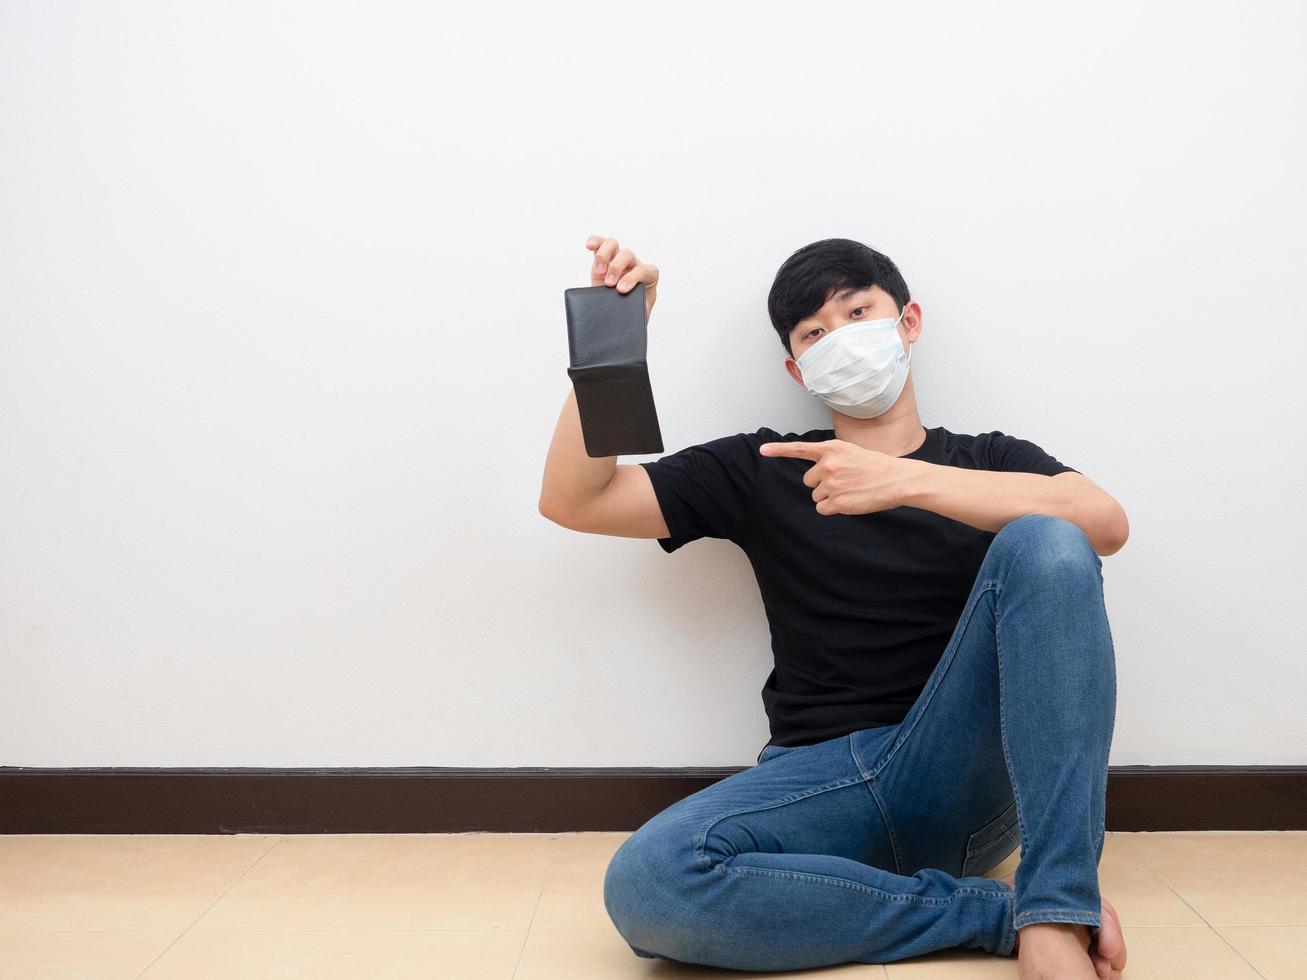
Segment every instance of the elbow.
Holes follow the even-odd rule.
[[[538,510],[539,514],[554,523],[561,523],[556,515],[556,512],[550,503],[546,501],[544,497],[541,497],[538,503]]]
[[[570,521],[563,510],[553,503],[545,500],[542,496],[538,504],[538,510],[539,514],[551,522],[562,527],[570,529],[572,528]]]
[[[1126,513],[1119,503],[1114,501],[1112,506],[1100,524],[1101,529],[1096,550],[1101,556],[1108,556],[1118,553],[1125,545],[1129,536],[1129,523]]]

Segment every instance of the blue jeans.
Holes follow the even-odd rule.
[[[1012,520],[994,536],[949,642],[905,720],[798,747],[764,746],[756,764],[704,788],[654,815],[616,849],[602,884],[606,909],[619,933],[636,955],[742,970],[791,970],[849,962],[886,963],[954,946],[1011,955],[1017,929],[1048,921],[1100,926],[1099,862],[1103,847],[1107,765],[1116,705],[1114,650],[1103,597],[1101,561],[1077,524],[1037,513]],[[983,875],[1017,848],[1022,853],[1014,887]]]

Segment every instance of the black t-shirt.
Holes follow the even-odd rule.
[[[753,432],[726,436],[639,464],[647,470],[671,536],[657,541],[667,553],[703,536],[730,540],[741,548],[752,564],[770,626],[774,667],[760,691],[772,732],[769,744],[798,747],[862,729],[900,723],[915,701],[951,637],[994,534],[924,509],[907,506],[862,515],[820,514],[802,477],[814,463],[803,458],[762,456],[757,448],[764,442],[823,441],[836,438],[833,428],[783,434],[765,427]],[[904,458],[972,469],[1055,474],[1072,470],[1031,442],[996,431],[975,435],[953,433],[941,426],[927,429],[925,443]]]

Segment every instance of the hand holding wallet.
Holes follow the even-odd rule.
[[[597,457],[664,452],[647,367],[647,325],[644,282],[639,282],[625,295],[606,285],[564,289],[569,348],[569,375],[575,391],[587,455]]]

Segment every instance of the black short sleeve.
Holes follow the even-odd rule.
[[[1062,463],[1033,442],[1005,434],[996,430],[978,437],[984,442],[983,457],[989,470],[1036,473],[1050,476],[1065,472],[1080,472]]]
[[[724,538],[739,543],[746,530],[749,505],[758,470],[759,454],[758,447],[765,438],[760,431],[756,433],[739,433],[689,447],[656,460],[639,463],[648,473],[670,535],[656,540],[667,553],[702,537]]]

